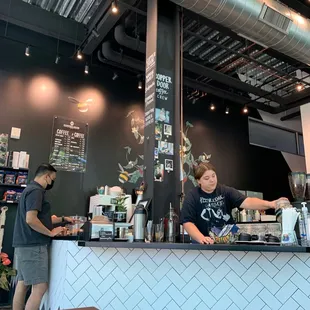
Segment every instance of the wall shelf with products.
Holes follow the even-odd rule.
[[[18,203],[19,202],[11,201],[0,201],[0,206],[7,205],[8,204],[13,205],[17,205]]]
[[[25,171],[25,172],[29,170],[28,168],[16,168],[5,166],[0,166],[0,170],[4,170],[15,171]]]
[[[24,188],[28,186],[25,184],[17,185],[19,184],[7,184],[3,183],[1,184],[0,182],[0,186],[13,188]]]

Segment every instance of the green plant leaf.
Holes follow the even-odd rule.
[[[197,186],[198,185],[196,180],[195,179],[192,175],[188,175],[188,179],[191,181],[194,186]]]

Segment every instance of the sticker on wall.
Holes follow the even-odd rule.
[[[165,170],[169,172],[169,171],[173,171],[173,160],[171,159],[165,159]]]
[[[155,139],[158,140],[162,140],[163,124],[161,123],[156,123],[155,126]]]
[[[156,163],[154,167],[154,181],[161,182],[163,182],[164,178],[164,165],[160,163]]]
[[[159,152],[160,154],[173,155],[173,143],[171,143],[164,141],[159,141]]]
[[[164,124],[164,135],[167,136],[172,136],[172,125]]]
[[[158,148],[155,147],[154,150],[154,158],[157,159],[158,159]]]
[[[170,122],[170,112],[165,110],[164,108],[160,109],[156,108],[155,113],[155,121],[160,122],[164,122],[169,124]]]

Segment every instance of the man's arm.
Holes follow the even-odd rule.
[[[37,210],[31,210],[26,212],[26,223],[34,230],[40,233],[50,237],[53,237],[60,233],[63,229],[62,227],[58,227],[54,229],[51,231],[43,225],[41,221],[39,220],[37,216],[38,212]]]
[[[280,200],[287,200],[287,198],[282,198],[272,201],[268,201],[253,197],[247,197],[240,206],[240,208],[254,210],[259,210],[276,209],[277,207],[277,202]]]
[[[53,224],[58,224],[64,222],[72,223],[74,222],[72,218],[68,217],[57,217],[56,215],[52,215],[51,220],[52,218],[52,224],[55,225]]]

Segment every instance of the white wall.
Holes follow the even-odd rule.
[[[304,147],[305,151],[306,159],[306,163],[307,173],[310,173],[310,103],[307,104],[302,106],[301,107],[301,115],[303,130]]]

